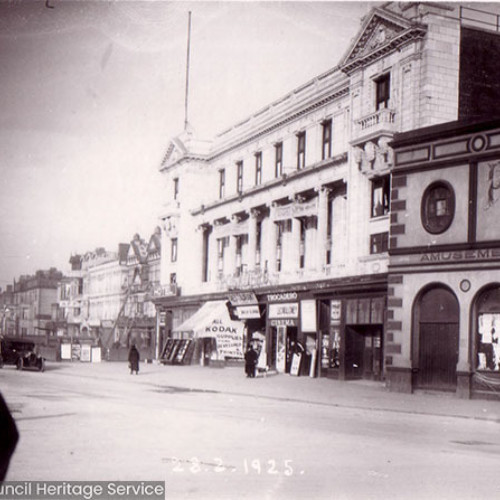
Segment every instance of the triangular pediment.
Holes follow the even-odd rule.
[[[177,138],[173,138],[170,142],[165,155],[162,162],[162,166],[169,166],[174,164],[178,162],[181,158],[185,156],[187,152],[187,149],[181,139]]]
[[[404,43],[405,39],[404,35],[412,33],[414,30],[421,31],[426,29],[422,26],[414,23],[392,12],[377,8],[374,8],[364,21],[358,35],[353,41],[341,62],[340,66],[344,71],[348,71],[354,67],[361,65],[364,61],[377,53],[391,48],[396,49],[399,44],[396,42]]]

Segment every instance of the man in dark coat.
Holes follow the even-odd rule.
[[[0,483],[5,479],[10,461],[17,444],[19,437],[18,431],[15,423],[5,401],[0,392]]]
[[[129,363],[130,373],[131,375],[135,371],[136,375],[138,374],[139,368],[140,355],[134,343],[130,349],[128,359]]]
[[[250,345],[247,350],[245,354],[245,371],[248,378],[254,378],[256,373],[256,369],[258,358],[258,353],[254,350],[252,346]]]

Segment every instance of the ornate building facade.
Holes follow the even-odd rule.
[[[394,134],[462,118],[483,112],[470,106],[471,73],[464,68],[464,56],[476,30],[466,26],[462,8],[454,4],[389,3],[368,12],[354,40],[337,66],[308,82],[215,137],[211,142],[200,141],[189,129],[171,141],[160,170],[167,184],[166,203],[162,217],[162,295],[155,299],[159,317],[159,334],[166,337],[178,335],[223,343],[225,339],[209,332],[224,320],[210,318],[210,325],[188,323],[191,316],[211,303],[227,301],[232,314],[245,325],[244,340],[262,338],[266,366],[282,372],[293,372],[294,355],[300,354],[299,373],[324,374],[342,379],[352,377],[383,378],[394,360],[387,313],[390,212],[401,205],[391,194],[391,175],[395,158],[390,144]]]

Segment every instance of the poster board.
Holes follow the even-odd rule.
[[[71,360],[71,355],[72,351],[71,344],[61,344],[61,359],[64,360]]]
[[[292,357],[292,361],[290,369],[290,375],[297,376],[299,375],[300,367],[302,359],[302,353],[294,353]]]
[[[91,361],[94,363],[100,363],[102,358],[101,348],[99,347],[93,347],[91,351]]]
[[[80,361],[83,362],[90,362],[91,360],[91,346],[89,345],[84,344],[81,346],[80,355]]]
[[[166,341],[161,357],[164,360],[168,360],[170,357],[175,344],[174,339],[170,338]]]

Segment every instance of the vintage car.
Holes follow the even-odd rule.
[[[44,371],[45,367],[45,359],[37,353],[35,342],[20,338],[12,338],[4,337],[0,339],[0,369],[5,365],[15,365],[19,369],[34,369],[40,371]]]

